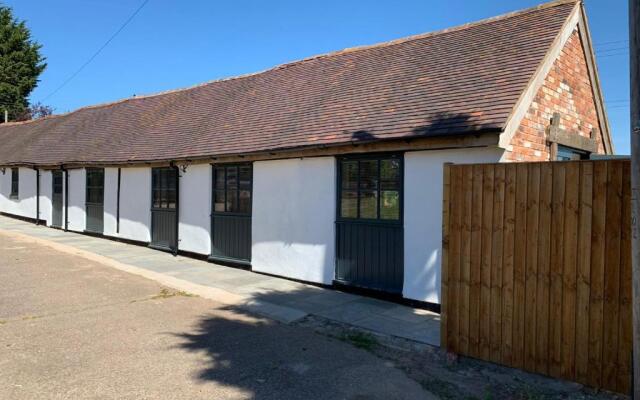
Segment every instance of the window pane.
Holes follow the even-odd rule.
[[[175,169],[168,169],[165,171],[166,181],[166,188],[170,190],[175,190],[176,186],[176,173]]]
[[[161,188],[160,190],[159,188],[160,198],[160,208],[167,208],[167,193],[165,189]],[[161,181],[162,179],[162,174],[161,176]]]
[[[251,190],[251,166],[249,165],[244,165],[239,167],[239,179],[240,189],[245,190]]]
[[[381,170],[381,190],[400,190],[400,161],[395,159],[390,159],[388,160],[381,160],[380,166]]]
[[[380,215],[381,219],[391,220],[395,220],[399,219],[400,215],[400,197],[398,191],[381,191]]]
[[[235,190],[227,190],[227,197],[226,201],[227,207],[227,212],[238,212],[238,204],[237,191]]]
[[[215,189],[224,189],[225,175],[225,169],[220,167],[216,167],[218,168],[215,168]]]
[[[238,171],[237,167],[227,167],[227,190],[234,189],[238,188],[237,187],[238,181],[237,182]]]
[[[154,189],[153,191],[153,195],[152,200],[154,209],[155,208],[159,208],[160,206],[160,193],[158,189]]]
[[[243,213],[250,213],[251,209],[251,192],[247,190],[241,190],[239,193],[239,203],[238,212]]]
[[[357,218],[357,191],[346,191],[342,190],[341,207],[341,217],[346,218]]]
[[[342,176],[342,188],[345,189],[353,190],[357,189],[357,181],[358,165],[357,161],[342,161],[342,168],[341,172]]]
[[[371,219],[377,219],[377,199],[378,191],[360,191],[360,218]]]
[[[214,211],[219,212],[224,212],[225,210],[225,191],[223,190],[216,190],[215,192],[214,207]]]
[[[378,179],[378,160],[364,160],[360,162],[360,189],[377,189]]]
[[[175,208],[176,204],[176,190],[174,189],[169,189],[167,190],[166,191],[167,203],[167,207],[170,208]]]

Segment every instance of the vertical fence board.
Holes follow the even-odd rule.
[[[470,316],[470,279],[471,257],[471,232],[473,180],[473,168],[464,168],[462,171],[463,175],[462,179],[463,211],[461,234],[461,264],[460,266],[461,290],[459,337],[459,351],[463,354],[469,354],[469,338]]]
[[[470,308],[469,327],[469,355],[476,357],[480,357],[479,347],[481,288],[481,263],[482,233],[481,228],[482,224],[483,200],[483,170],[482,165],[474,165],[473,170],[472,216],[471,219],[471,242],[470,281],[469,304]]]
[[[577,260],[576,313],[576,338],[575,361],[576,381],[587,384],[588,375],[589,331],[589,310],[591,255],[590,249],[591,239],[592,206],[593,198],[593,162],[581,163],[580,178],[579,223]]]
[[[483,165],[482,208],[482,222],[481,235],[482,239],[481,254],[480,295],[480,329],[479,342],[480,354],[483,359],[490,359],[491,309],[491,288],[492,232],[494,197],[494,169],[492,165]]]
[[[580,164],[576,163],[570,163],[566,165],[565,189],[565,203],[564,218],[565,222],[564,233],[564,250],[562,316],[562,376],[568,379],[574,379],[575,375],[575,324],[576,302],[576,282],[577,276],[576,265],[577,259],[578,225],[579,179]]]
[[[618,321],[619,306],[618,302],[619,284],[620,240],[620,228],[622,211],[621,207],[622,195],[622,169],[619,162],[613,162],[608,172],[607,189],[607,205],[605,239],[605,270],[604,301],[603,370],[603,387],[617,387],[617,367]]]
[[[449,232],[450,220],[451,186],[450,182],[451,168],[449,164],[445,164],[443,168],[443,203],[442,207],[443,211],[442,226],[442,265],[448,265],[449,261],[449,245],[450,241]],[[447,321],[448,317],[447,308],[449,302],[446,300],[441,303],[441,316],[440,314],[441,327],[440,331],[441,335],[441,342],[446,348],[448,341],[447,333],[449,331],[446,329],[448,325]],[[443,268],[441,274],[441,298],[447,299],[449,292],[449,268]]]
[[[621,228],[621,253],[620,266],[619,333],[618,356],[618,374],[617,391],[624,393],[629,393],[631,386],[631,354],[630,349],[632,349],[632,318],[628,318],[632,313],[632,273],[631,258],[624,255],[631,254],[631,197],[630,174],[630,163],[623,163],[623,179],[622,206],[623,210]]]
[[[550,295],[549,338],[549,373],[553,376],[561,376],[562,338],[562,308],[563,268],[564,230],[565,168],[559,164],[553,164],[553,171],[552,221],[551,226],[551,252],[550,275]]]
[[[491,240],[492,245],[491,272],[491,301],[490,310],[491,314],[490,343],[490,361],[499,362],[502,342],[502,273],[504,214],[505,178],[505,165],[495,166],[494,177],[492,225]]]
[[[537,307],[536,311],[537,317],[536,348],[536,372],[544,374],[548,374],[549,324],[549,288],[550,282],[549,271],[551,244],[551,214],[553,175],[553,167],[551,163],[544,163],[540,167],[539,220],[539,226],[537,282]]]
[[[526,229],[525,283],[525,321],[524,362],[525,368],[532,371],[536,371],[536,340],[537,328],[536,324],[537,312],[537,282],[538,278],[537,273],[538,268],[539,212],[540,170],[540,164],[529,164],[527,204]]]
[[[502,349],[501,353],[502,362],[506,365],[512,365],[513,324],[514,280],[514,247],[516,186],[516,170],[515,165],[506,165],[505,178],[504,230],[503,265],[503,297],[502,320]]]
[[[519,164],[456,165],[445,168],[443,206],[443,324],[442,343],[448,350],[556,377],[576,380],[587,385],[625,393],[630,389],[631,367],[631,290],[630,163],[624,159]]]
[[[516,164],[516,208],[515,231],[514,264],[514,306],[513,329],[513,366],[520,368],[524,366],[524,348],[525,326],[525,282],[526,254],[527,242],[526,231],[528,179],[528,165],[524,163]]]
[[[602,372],[602,344],[603,324],[605,245],[605,235],[607,200],[607,186],[608,164],[604,163],[594,163],[594,184],[593,209],[591,243],[590,303],[589,318],[589,352],[588,357],[589,363],[588,380],[591,385],[597,387],[601,386]]]

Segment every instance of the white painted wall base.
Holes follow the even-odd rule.
[[[330,284],[334,278],[335,254],[336,163],[333,157],[254,162],[252,234],[252,266],[253,270],[316,283]]]
[[[151,168],[122,168],[121,177],[120,220],[120,234],[115,236],[126,239],[146,242],[150,242],[151,238]],[[116,209],[110,205],[111,212]]]
[[[10,198],[11,190],[11,179],[12,175],[11,168],[6,168],[4,174],[0,173],[0,211],[6,213],[29,218],[36,218],[36,171],[29,168],[19,168],[19,191],[18,198],[14,199]]]
[[[409,152],[405,154],[404,204],[404,278],[403,297],[440,304],[441,278],[442,211],[443,199],[443,163],[478,163],[499,162],[504,151],[496,148],[427,151]]]
[[[209,255],[211,252],[211,237],[210,233],[211,219],[211,197],[212,193],[211,166],[207,164],[191,165],[184,172],[180,170],[180,205],[179,216],[180,220],[179,225],[179,249],[200,254]]]

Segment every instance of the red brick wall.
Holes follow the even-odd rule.
[[[508,161],[544,161],[549,160],[550,150],[545,138],[545,129],[549,124],[554,112],[559,112],[561,116],[560,128],[588,137],[592,128],[597,128],[598,132],[602,132],[595,108],[593,94],[584,53],[580,36],[576,29],[565,45],[530,106],[524,118],[513,137],[505,157]],[[598,134],[599,152],[604,154],[604,149],[601,134]]]

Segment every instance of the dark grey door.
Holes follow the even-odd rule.
[[[62,228],[63,201],[63,175],[62,171],[52,171],[52,220],[51,225],[54,227]]]
[[[397,294],[402,292],[403,280],[403,212],[402,208],[403,194],[402,186],[403,174],[403,160],[401,154],[386,154],[354,157],[343,157],[338,160],[338,196],[336,230],[336,271],[335,278],[338,283]]]
[[[235,164],[231,165],[213,165],[213,198],[211,230],[212,244],[211,259],[245,264],[249,264],[251,259],[251,220],[252,198],[252,164]]]
[[[152,196],[151,219],[151,242],[150,246],[162,250],[177,251],[177,236],[178,176],[177,169],[172,167],[152,168]]]
[[[86,217],[86,232],[103,234],[103,222],[104,210],[104,168],[86,168],[86,199],[85,203]]]

